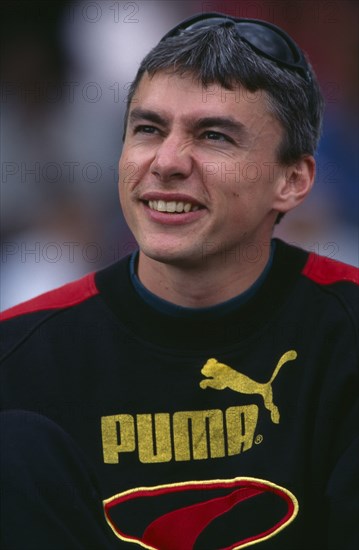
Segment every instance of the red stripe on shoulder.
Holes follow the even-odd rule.
[[[308,258],[307,262],[302,271],[303,275],[320,284],[326,285],[342,281],[347,281],[359,284],[359,269],[353,266],[325,257],[320,256],[314,253],[311,253]]]
[[[0,314],[0,320],[3,321],[17,316],[42,310],[46,310],[62,308],[66,308],[78,304],[99,293],[94,280],[95,273],[90,273],[78,280],[66,284],[56,289],[49,291],[27,301],[12,307]]]

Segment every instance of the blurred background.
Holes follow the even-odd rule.
[[[306,203],[285,217],[276,230],[277,236],[312,251],[355,265],[359,265],[358,124],[358,3],[352,0],[311,0],[175,1],[153,0],[134,1],[2,1],[1,116],[1,268],[0,309],[4,309],[116,261],[137,247],[122,217],[117,192],[117,165],[121,147],[126,93],[142,58],[171,26],[197,12],[221,11],[235,16],[264,19],[283,27],[300,45],[308,55],[318,75],[327,103],[323,136],[317,157],[318,169],[315,188]]]

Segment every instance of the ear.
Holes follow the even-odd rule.
[[[283,169],[283,176],[279,179],[273,208],[279,212],[286,213],[299,205],[308,195],[312,189],[315,177],[315,161],[313,156],[306,156],[295,163]]]

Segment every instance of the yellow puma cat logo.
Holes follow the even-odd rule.
[[[207,379],[200,381],[200,386],[203,390],[209,387],[214,389],[221,390],[228,388],[236,392],[246,394],[260,394],[263,399],[265,407],[270,411],[272,422],[278,424],[280,417],[279,411],[277,407],[273,402],[272,384],[282,366],[287,362],[296,359],[297,355],[296,351],[290,350],[282,355],[274,370],[270,380],[266,383],[260,383],[253,380],[247,376],[239,372],[227,365],[219,362],[215,358],[210,358],[202,368],[201,372]]]

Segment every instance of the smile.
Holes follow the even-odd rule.
[[[194,205],[188,202],[176,201],[169,201],[167,202],[163,200],[150,200],[148,203],[149,208],[156,211],[160,212],[173,213],[183,213],[193,212],[199,210],[199,205]]]

